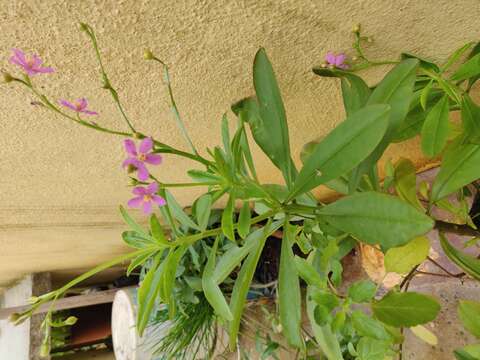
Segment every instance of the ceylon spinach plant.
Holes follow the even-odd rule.
[[[128,157],[123,165],[132,175],[134,197],[128,206],[141,208],[151,217],[148,228],[141,226],[121,207],[121,214],[131,229],[123,233],[123,240],[135,250],[103,264],[56,290],[33,299],[30,309],[13,317],[17,324],[28,318],[44,303],[54,301],[85,279],[115,264],[130,261],[128,272],[139,267],[145,273],[138,292],[137,332],[142,335],[159,303],[165,304],[172,319],[182,308],[181,302],[189,295],[207,301],[217,319],[228,331],[231,351],[236,349],[242,315],[256,267],[267,238],[279,229],[283,232],[277,293],[278,313],[281,331],[288,344],[304,358],[351,359],[387,359],[401,354],[402,332],[405,327],[424,334],[428,330],[420,326],[435,319],[441,307],[434,297],[407,290],[421,263],[428,261],[429,241],[424,235],[433,229],[439,231],[443,252],[470,277],[480,281],[480,260],[454,247],[448,240],[448,233],[468,235],[474,239],[480,234],[469,216],[465,198],[470,184],[480,177],[480,107],[470,98],[470,91],[480,76],[480,44],[467,43],[440,65],[411,54],[402,54],[400,61],[374,61],[365,56],[364,45],[371,39],[362,35],[358,26],[354,30],[356,56],[349,62],[345,55],[327,54],[326,63],[313,71],[320,76],[336,78],[340,81],[346,118],[324,138],[307,144],[302,153],[303,164],[299,169],[292,159],[286,113],[272,66],[264,49],[258,50],[253,63],[253,80],[255,95],[233,104],[236,130],[230,134],[229,120],[225,114],[221,123],[222,145],[208,149],[208,154],[201,155],[188,135],[174,99],[167,65],[148,50],[144,57],[162,66],[174,116],[189,147],[188,151],[176,149],[137,130],[127,114],[103,64],[93,29],[84,23],[80,25],[91,41],[99,64],[104,89],[110,93],[126,123],[126,130],[113,130],[85,119],[98,113],[87,109],[86,98],[75,102],[50,100],[33,81],[35,74],[53,72],[36,56],[30,57],[15,49],[11,62],[20,66],[25,72],[20,78],[4,73],[5,80],[23,85],[37,97],[36,103],[58,115],[91,129],[123,137]],[[379,285],[367,279],[351,284],[346,292],[340,292],[342,266],[340,261],[358,242],[373,246],[385,254],[385,270],[403,275],[402,282],[383,296]],[[383,179],[379,174],[378,162],[390,144],[405,141],[417,135],[421,136],[421,147],[426,157],[441,159],[440,169],[431,186],[422,182],[417,189],[415,167],[408,158],[386,164]],[[190,170],[191,183],[164,183],[149,172],[149,167],[161,163],[161,153],[194,160],[204,170]],[[247,135],[248,129],[257,144],[283,175],[284,185],[261,184],[258,178]],[[181,208],[168,189],[201,185],[206,191],[194,202],[191,215]],[[379,64],[392,68],[376,86],[369,86],[356,72]],[[191,273],[178,270],[194,248],[204,246],[205,251],[191,283],[185,277]],[[317,201],[310,191],[322,185],[332,188],[343,196],[328,205]],[[218,227],[207,228],[212,208],[222,196],[227,199]],[[459,224],[437,220],[431,212],[436,205],[456,214]],[[479,344],[455,352],[458,359],[477,358]],[[49,312],[42,326],[46,332],[44,352],[48,352],[49,334],[52,318]],[[306,306],[309,330],[303,328],[302,303]],[[450,113],[460,111],[461,123],[450,121]],[[452,202],[449,196],[456,195],[458,201]],[[259,211],[252,215],[252,204]]]

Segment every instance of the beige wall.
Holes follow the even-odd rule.
[[[465,42],[480,39],[480,6],[478,0],[393,1],[375,0],[341,1],[119,1],[75,1],[59,0],[25,1],[0,0],[0,68],[17,73],[7,61],[11,47],[38,52],[57,72],[52,75],[35,77],[35,83],[54,99],[87,96],[93,108],[102,114],[95,120],[101,125],[126,130],[107,93],[100,88],[95,58],[84,34],[78,30],[77,21],[86,21],[96,29],[107,69],[125,104],[126,110],[138,128],[162,141],[185,148],[171,115],[165,90],[161,82],[161,69],[142,59],[143,48],[148,47],[170,64],[177,103],[198,148],[205,154],[205,149],[219,143],[219,119],[233,102],[252,93],[251,69],[253,56],[260,45],[266,48],[276,70],[286,106],[294,154],[297,160],[302,144],[331,130],[344,117],[338,81],[315,77],[310,70],[312,66],[321,63],[327,50],[350,51],[352,24],[359,22],[377,39],[369,52],[375,57],[395,57],[402,51],[414,52],[436,60],[442,59]],[[0,285],[17,278],[24,272],[89,266],[124,250],[119,237],[121,227],[116,208],[130,197],[126,177],[120,166],[124,156],[120,138],[96,133],[70,124],[40,108],[29,105],[32,97],[18,86],[0,86]],[[190,162],[166,155],[163,165],[154,172],[165,182],[184,181]],[[279,174],[262,155],[257,157],[257,164],[263,182],[279,182]],[[420,167],[426,163],[418,154],[417,141],[393,148],[393,155],[411,156]],[[387,69],[379,69],[367,73],[367,80],[374,84]],[[176,192],[183,204],[188,204],[194,195],[191,191]]]

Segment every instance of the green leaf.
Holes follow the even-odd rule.
[[[479,360],[480,358],[480,344],[477,344],[473,345],[468,345],[460,349],[455,349],[454,354],[457,360]]]
[[[163,277],[163,299],[168,305],[169,315],[170,319],[173,319],[175,312],[175,301],[173,298],[173,290],[175,286],[177,269],[180,261],[183,256],[188,249],[188,245],[183,245],[174,250],[171,249],[165,261],[165,265]]]
[[[225,236],[232,241],[235,241],[235,236],[233,222],[234,222],[233,217],[235,198],[235,197],[232,191],[230,195],[229,199],[224,210],[223,211],[221,221],[221,225],[222,231]]]
[[[309,285],[321,286],[324,282],[321,277],[317,270],[306,260],[300,257],[294,256],[294,261],[298,275]]]
[[[249,234],[251,225],[251,211],[250,206],[248,201],[244,201],[242,208],[239,215],[238,224],[238,233],[242,239],[245,239],[248,234]]]
[[[347,115],[351,115],[365,106],[371,93],[371,91],[367,84],[358,76],[348,72],[344,72],[341,78],[341,84],[342,94],[344,105],[345,110]]]
[[[461,113],[464,130],[465,138],[464,142],[472,142],[476,144],[480,144],[480,107],[474,103],[467,93],[463,95],[463,100],[461,109]]]
[[[433,84],[433,80],[430,80],[430,81],[424,88],[421,92],[420,99],[420,104],[424,111],[425,110],[427,109],[427,106],[428,96],[432,88]]]
[[[391,338],[387,331],[385,329],[382,323],[365,314],[359,310],[355,310],[351,315],[352,325],[359,335],[368,337],[380,340],[390,340]]]
[[[399,292],[391,291],[380,300],[372,302],[372,311],[376,318],[388,325],[399,327],[410,327],[426,323],[435,319],[440,309],[440,305],[433,297],[418,293],[412,292]]]
[[[429,112],[422,127],[422,149],[425,155],[429,157],[433,157],[439,154],[445,146],[447,141],[449,129],[449,101],[448,96],[445,95]]]
[[[212,196],[209,194],[204,194],[195,201],[194,206],[196,219],[201,231],[205,231],[207,227],[210,218],[212,202]]]
[[[233,320],[233,316],[229,306],[222,292],[217,284],[214,274],[216,258],[216,254],[219,240],[220,236],[217,236],[214,244],[211,249],[211,251],[204,269],[204,272],[202,278],[202,285],[205,296],[217,315],[224,319],[229,321]]]
[[[152,235],[154,240],[160,245],[166,246],[170,246],[171,245],[168,240],[165,236],[161,225],[157,217],[153,212],[150,218],[150,226]]]
[[[388,352],[390,348],[390,343],[386,341],[373,339],[368,337],[364,337],[360,339],[357,345],[357,351],[358,355],[357,360],[385,360]]]
[[[458,308],[458,315],[462,322],[464,327],[472,334],[478,338],[480,338],[480,302],[464,300],[460,300]]]
[[[433,220],[413,207],[393,196],[374,192],[364,192],[345,197],[318,210],[318,214],[335,228],[351,234],[360,240],[369,244],[379,244],[385,249],[403,245],[413,238],[424,234],[433,228]]]
[[[332,331],[331,327],[329,324],[321,326],[316,323],[315,316],[315,309],[317,305],[312,296],[312,292],[315,291],[315,287],[309,286],[307,288],[306,300],[307,304],[307,314],[317,343],[322,351],[329,360],[343,360],[342,354],[338,340],[336,336]]]
[[[293,181],[295,170],[290,153],[289,135],[284,106],[282,101],[280,92],[273,69],[264,49],[262,48],[257,53],[254,60],[253,73],[254,85],[258,101],[247,104],[247,110],[250,114],[247,121],[249,122],[255,140],[265,153],[282,172],[288,187]]]
[[[187,173],[192,179],[193,180],[199,183],[201,183],[209,185],[214,185],[219,184],[222,182],[222,178],[217,175],[214,174],[209,172],[198,170],[191,170],[187,171]]]
[[[297,178],[289,198],[293,198],[299,194],[304,193],[314,188],[319,185],[336,178],[346,173],[352,169],[368,156],[377,145],[382,138],[387,126],[387,121],[389,113],[389,107],[386,105],[375,105],[366,107],[349,116],[345,121],[341,123],[320,142],[312,153],[307,159]]]
[[[130,216],[125,209],[121,206],[120,207],[120,211],[122,216],[124,220],[131,229],[140,234],[146,237],[148,237],[148,235],[146,231],[132,218]]]
[[[353,173],[350,187],[352,191],[356,189],[364,174],[368,173],[376,163],[392,140],[395,138],[397,132],[409,111],[411,102],[413,98],[413,91],[418,63],[417,59],[406,59],[392,69],[377,86],[370,96],[367,105],[384,104],[390,105],[391,109],[389,116],[389,124],[382,140],[375,149],[359,166]]]
[[[453,247],[442,233],[439,233],[440,238],[440,242],[443,250],[450,260],[451,260],[464,271],[475,279],[480,280],[480,260],[472,256],[462,252]]]
[[[225,113],[222,118],[221,128],[222,138],[223,145],[227,160],[227,161],[231,161],[232,159],[232,151],[230,147],[230,137],[228,123],[227,115]]]
[[[182,225],[192,229],[195,229],[200,231],[200,227],[191,220],[191,218],[186,214],[170,192],[166,191],[165,193],[166,197],[166,201],[169,208],[174,218],[179,221]]]
[[[455,63],[459,60],[459,58],[474,44],[471,42],[469,42],[454,51],[449,57],[445,65],[442,66],[441,72],[443,72],[447,70]]]
[[[156,249],[144,249],[146,250],[133,259],[131,261],[126,272],[127,278],[131,274],[133,270],[142,265],[152,256],[159,250]]]
[[[140,249],[153,245],[151,241],[135,231],[126,231],[122,233],[122,238],[127,245],[133,248]]]
[[[429,240],[425,236],[421,236],[414,239],[402,247],[397,247],[389,249],[386,253],[384,258],[385,268],[387,272],[395,272],[399,274],[406,274],[415,266],[423,262],[429,254],[430,246]]]
[[[451,80],[456,81],[460,81],[468,79],[476,76],[480,74],[480,53],[471,58],[459,67],[455,73],[451,76]]]
[[[411,327],[410,330],[411,330],[413,334],[426,343],[430,345],[435,346],[438,344],[438,340],[434,333],[433,333],[425,327],[421,325],[416,325],[418,326]]]
[[[375,296],[377,289],[377,285],[370,280],[362,280],[354,283],[349,287],[348,292],[348,296],[353,302],[360,303],[364,303],[368,302]]]
[[[229,342],[231,351],[235,350],[238,334],[240,327],[240,322],[250,285],[259,259],[267,238],[271,233],[271,223],[270,220],[263,229],[263,236],[256,242],[255,247],[251,250],[240,271],[231,294],[230,308],[233,315],[233,320],[229,322],[228,329],[229,327]]]
[[[137,326],[137,332],[141,337],[150,319],[150,315],[155,304],[162,282],[163,271],[165,262],[160,263],[161,255],[158,255],[155,260],[152,266],[142,281],[138,291],[138,303]]]
[[[424,209],[417,197],[416,184],[416,169],[414,165],[409,159],[400,158],[395,165],[394,174],[394,181],[395,189],[399,197],[417,208],[422,211],[424,211]]]
[[[422,68],[433,71],[434,72],[439,72],[440,68],[434,62],[421,57],[413,54],[407,53],[402,53],[401,56],[401,60],[412,59],[417,59],[419,62],[419,66]]]
[[[480,178],[480,154],[480,145],[467,144],[452,146],[445,154],[439,171],[433,184],[430,199],[433,203],[445,197]]]
[[[292,250],[292,246],[296,232],[296,227],[292,225],[286,219],[284,227],[284,236],[282,241],[278,285],[278,297],[280,322],[282,326],[282,331],[289,344],[294,347],[300,349],[304,347],[303,339],[301,335],[301,296],[298,275],[294,260],[295,258]]]

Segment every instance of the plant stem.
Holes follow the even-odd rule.
[[[441,232],[453,233],[458,235],[480,237],[480,231],[469,226],[464,224],[459,224],[451,223],[439,220],[436,220],[435,223],[434,228]]]
[[[443,271],[450,277],[460,278],[466,275],[464,274],[466,273],[462,272],[457,274],[452,273],[449,271],[439,263],[429,256],[426,258],[432,263]]]

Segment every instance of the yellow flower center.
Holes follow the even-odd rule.
[[[144,202],[148,202],[152,200],[152,199],[151,195],[147,194],[145,196],[144,194],[143,200]]]
[[[141,161],[145,161],[146,159],[146,154],[141,153],[138,155],[138,159]]]

